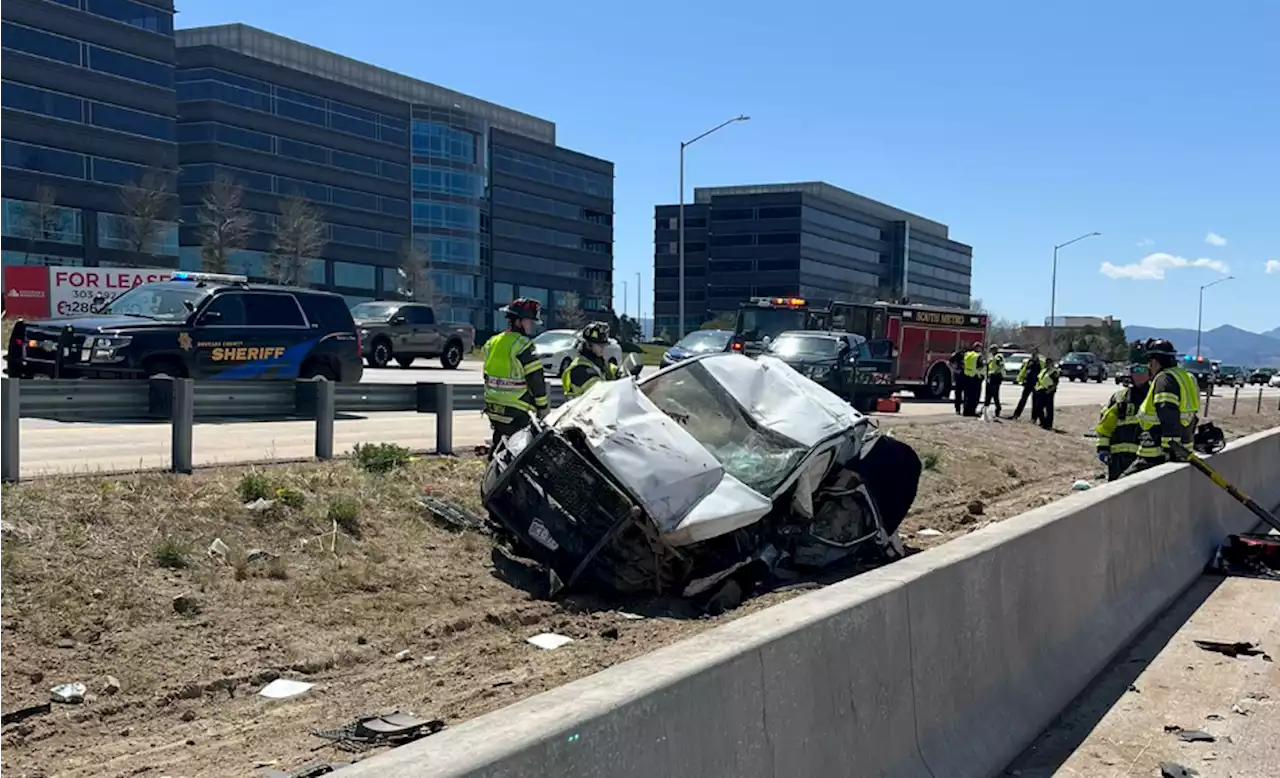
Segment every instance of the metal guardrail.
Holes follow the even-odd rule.
[[[453,412],[483,409],[483,387],[437,383],[397,384],[336,384],[323,379],[288,381],[197,381],[160,376],[142,380],[78,379],[74,380],[2,379],[2,476],[6,484],[20,480],[20,419],[35,418],[75,422],[111,422],[168,421],[172,428],[171,471],[190,474],[193,468],[192,439],[196,421],[238,419],[247,421],[312,420],[316,422],[315,456],[321,460],[333,457],[333,423],[338,414],[411,411],[436,414],[436,453],[453,454]],[[549,382],[549,395],[553,408],[565,401],[561,387]]]

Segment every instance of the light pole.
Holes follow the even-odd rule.
[[[623,316],[627,316],[627,307],[629,298],[628,291],[628,285],[626,280],[622,280],[623,288],[623,301],[622,312]]]
[[[1199,290],[1199,300],[1196,348],[1195,355],[1198,360],[1201,355],[1201,339],[1203,316],[1203,302],[1205,289],[1209,288],[1225,281],[1233,280],[1233,276],[1228,276],[1201,286]]]
[[[685,263],[684,174],[684,165],[685,149],[694,143],[733,123],[747,121],[750,117],[743,115],[739,115],[720,124],[688,141],[680,142],[679,165],[679,178],[678,257],[678,277],[679,289],[678,293],[679,337],[683,338],[685,331]]]
[[[641,301],[641,273],[637,271],[636,276],[637,304],[636,315],[637,327],[641,340],[644,337],[643,326],[640,322],[642,316]]]
[[[1046,346],[1046,356],[1052,353],[1056,324],[1056,283],[1058,259],[1058,253],[1060,249],[1085,239],[1102,235],[1096,231],[1081,235],[1073,239],[1054,246],[1053,257],[1051,289],[1051,311],[1048,329],[1048,342]]]

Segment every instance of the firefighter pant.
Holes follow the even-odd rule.
[[[1135,463],[1137,458],[1136,454],[1130,453],[1124,453],[1120,454],[1110,454],[1107,465],[1108,471],[1108,481],[1113,481],[1117,480],[1126,474]]]
[[[967,377],[961,373],[954,373],[954,408],[957,415],[962,413],[967,383]]]
[[[1043,428],[1049,430],[1053,430],[1054,412],[1054,392],[1043,390],[1035,390],[1032,401],[1032,418],[1040,423]]]
[[[963,414],[966,416],[978,416],[978,407],[981,401],[982,385],[982,379],[977,376],[966,376],[964,380],[966,387],[964,397],[964,407]]]
[[[1000,397],[1000,391],[1003,380],[1003,376],[989,376],[985,383],[985,395],[983,403],[984,407],[994,404],[997,417],[1002,412],[1002,407]]]
[[[1012,419],[1019,419],[1026,407],[1028,399],[1033,397],[1034,389],[1030,382],[1023,384],[1020,398],[1016,406]],[[1036,420],[1035,414],[1035,404],[1033,400],[1032,407],[1033,416],[1032,421]]]

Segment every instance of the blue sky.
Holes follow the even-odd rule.
[[[1048,315],[1052,246],[1090,231],[1103,233],[1064,249],[1059,257],[1058,314],[1113,314],[1128,323],[1195,328],[1198,287],[1229,274],[1236,278],[1205,292],[1205,328],[1227,323],[1256,331],[1280,326],[1280,51],[1280,2],[1233,0],[1213,6],[1187,1],[1031,3],[1012,0],[861,2],[727,0],[620,2],[490,0],[484,3],[389,0],[182,0],[179,27],[240,21],[555,121],[561,145],[616,162],[615,278],[630,282],[628,311],[635,313],[635,273],[641,273],[645,316],[652,311],[652,205],[677,200],[677,144],[741,112],[753,117],[697,144],[687,155],[687,187],[820,179],[949,224],[953,238],[974,246],[974,293],[995,314],[1024,321]]]

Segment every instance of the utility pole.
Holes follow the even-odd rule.
[[[1233,280],[1233,276],[1228,276],[1207,284],[1200,286],[1199,295],[1198,316],[1196,346],[1195,355],[1198,360],[1201,356],[1201,341],[1203,318],[1203,309],[1204,291],[1208,288],[1229,280]]]
[[[1051,311],[1048,326],[1048,342],[1046,346],[1045,356],[1051,356],[1053,347],[1056,325],[1056,282],[1059,250],[1084,239],[1101,235],[1101,232],[1091,232],[1054,246],[1053,255],[1051,290]]]

